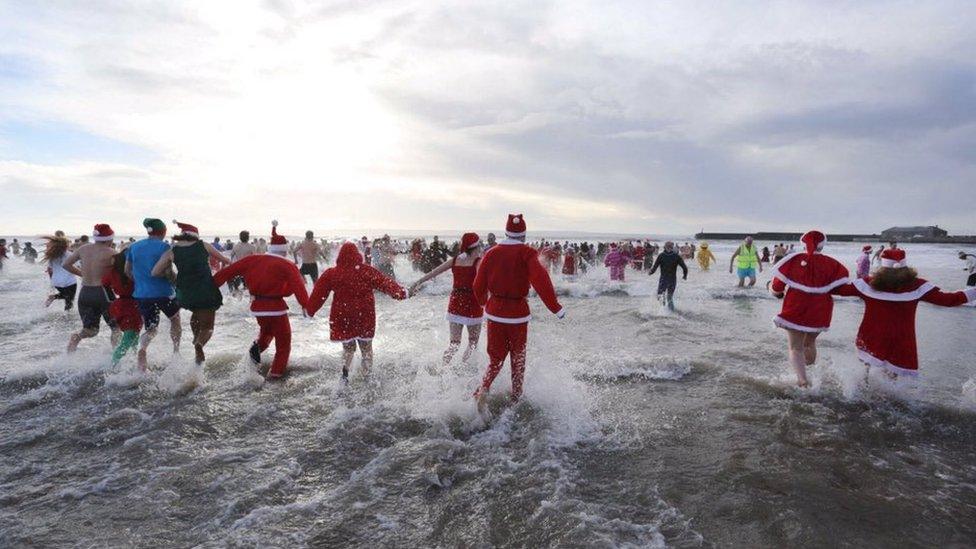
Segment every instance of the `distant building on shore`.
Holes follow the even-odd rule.
[[[944,238],[948,236],[948,232],[937,226],[914,226],[910,227],[892,227],[886,230],[882,231],[881,236],[882,240],[910,240],[914,238]]]

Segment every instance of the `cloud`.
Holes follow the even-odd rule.
[[[127,163],[143,175],[115,192],[137,207],[172,208],[205,219],[225,231],[274,214],[307,226],[439,228],[493,223],[509,209],[530,211],[539,228],[671,233],[708,229],[802,229],[815,224],[834,231],[871,231],[897,223],[941,223],[955,231],[972,231],[976,176],[976,66],[974,62],[976,11],[963,2],[890,3],[806,2],[777,3],[645,2],[331,2],[277,1],[139,4],[118,1],[4,5],[0,59],[16,61],[0,73],[0,120],[63,124],[152,154]],[[5,156],[5,184],[38,190],[52,174],[80,185],[96,182],[95,167],[61,153],[52,139],[53,156],[61,155],[69,166],[45,165],[23,156]],[[38,202],[3,220],[12,224],[52,215]],[[85,200],[83,186],[57,188]]]

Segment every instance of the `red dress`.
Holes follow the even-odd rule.
[[[144,325],[137,303],[133,298],[134,284],[131,278],[124,278],[115,269],[111,269],[103,276],[102,285],[110,288],[118,296],[111,303],[109,307],[109,314],[116,323],[119,329],[123,331],[140,331]]]
[[[774,323],[781,328],[813,333],[828,331],[832,319],[833,299],[830,294],[831,290],[849,282],[849,272],[840,262],[828,256],[820,254],[794,253],[779,261],[773,268],[772,291],[779,293],[787,290],[780,314],[774,318]]]
[[[315,283],[307,308],[307,313],[312,316],[320,309],[331,293],[335,293],[330,313],[330,337],[332,341],[345,342],[373,339],[375,332],[375,305],[374,290],[379,290],[398,300],[406,299],[407,293],[403,287],[371,266],[365,264],[363,258],[355,244],[347,242],[340,248],[335,267],[326,270]]]
[[[976,300],[976,288],[950,293],[943,292],[932,284],[922,279],[918,279],[895,292],[887,292],[876,290],[870,286],[871,278],[856,280],[852,283],[841,286],[833,291],[837,295],[858,297],[865,302],[865,311],[856,339],[859,359],[866,364],[879,367],[899,375],[917,376],[918,364],[915,327],[915,320],[918,301],[924,301],[938,306],[955,307]]]
[[[449,301],[447,316],[449,322],[465,325],[477,325],[482,323],[484,314],[483,309],[476,300],[473,290],[473,283],[475,279],[480,258],[472,266],[461,266],[456,264],[456,257],[452,263],[453,289]]]

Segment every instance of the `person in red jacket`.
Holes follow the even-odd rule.
[[[113,366],[118,364],[126,353],[137,345],[139,333],[143,325],[143,320],[136,301],[132,296],[134,289],[134,282],[125,272],[126,255],[124,246],[120,251],[113,256],[112,268],[103,275],[102,286],[110,289],[117,297],[109,304],[109,314],[118,327],[122,332],[122,336],[113,353],[112,362]],[[146,369],[145,363],[139,362],[140,369],[145,373]]]
[[[273,221],[272,237],[266,254],[249,255],[220,270],[213,276],[214,282],[218,287],[235,277],[242,276],[248,289],[252,296],[251,311],[256,318],[260,328],[258,337],[249,350],[250,357],[255,364],[260,364],[260,353],[267,349],[273,339],[275,343],[275,356],[266,377],[270,380],[281,378],[286,372],[291,346],[291,328],[288,316],[289,310],[284,298],[293,295],[303,308],[307,306],[308,296],[303,278],[295,264],[288,259],[288,241],[276,231],[277,221]]]
[[[487,343],[489,363],[481,384],[474,394],[480,412],[484,412],[488,393],[507,356],[511,355],[512,401],[517,402],[521,395],[525,365],[528,322],[531,318],[527,297],[530,284],[534,288],[548,309],[562,319],[565,313],[557,298],[549,274],[540,262],[536,251],[525,243],[526,225],[522,214],[509,214],[506,229],[506,239],[487,252],[480,265],[473,286],[475,297],[485,309],[487,320]]]
[[[307,315],[312,316],[320,309],[331,293],[335,293],[330,313],[330,340],[343,343],[343,361],[342,380],[348,381],[349,368],[358,343],[361,354],[361,367],[364,375],[368,373],[373,361],[372,339],[375,333],[375,307],[374,290],[379,290],[398,300],[406,299],[409,295],[404,288],[372,266],[366,264],[355,243],[346,242],[340,248],[335,267],[326,270],[316,282],[306,308]]]
[[[950,293],[944,292],[929,282],[918,277],[915,270],[907,266],[905,250],[892,248],[881,253],[881,267],[871,276],[836,288],[833,293],[837,295],[858,297],[865,302],[865,311],[856,339],[859,359],[868,366],[880,367],[892,378],[902,375],[913,377],[918,375],[918,360],[916,343],[915,320],[917,305],[921,301],[944,307],[953,307],[976,301],[976,288]]]
[[[817,356],[816,340],[819,334],[829,329],[832,317],[833,301],[830,291],[849,282],[849,272],[842,264],[833,258],[820,253],[826,241],[826,237],[822,232],[813,230],[803,235],[800,241],[805,244],[806,252],[791,254],[774,265],[770,291],[778,298],[785,298],[779,315],[774,318],[774,324],[787,331],[790,362],[796,371],[798,387],[809,387],[809,382],[806,375],[806,367],[815,363]]]

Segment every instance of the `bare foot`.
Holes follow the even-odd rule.
[[[55,297],[53,296],[48,296],[46,299],[45,304],[45,308],[49,307],[53,302],[55,299]]]
[[[805,379],[799,379],[797,382],[797,386],[801,388],[809,388],[810,384],[808,380],[804,378]]]
[[[202,345],[194,344],[195,358],[195,363],[198,365],[202,365],[205,361],[205,356]]]
[[[139,367],[141,371],[145,373],[148,369],[148,365],[147,352],[145,349],[140,349],[137,354],[137,362]]]
[[[69,343],[67,349],[67,353],[72,353],[76,351],[79,344],[82,338],[77,334],[72,334],[69,340]]]
[[[488,395],[487,391],[480,392],[476,397],[476,403],[478,412],[483,415],[487,413]]]

